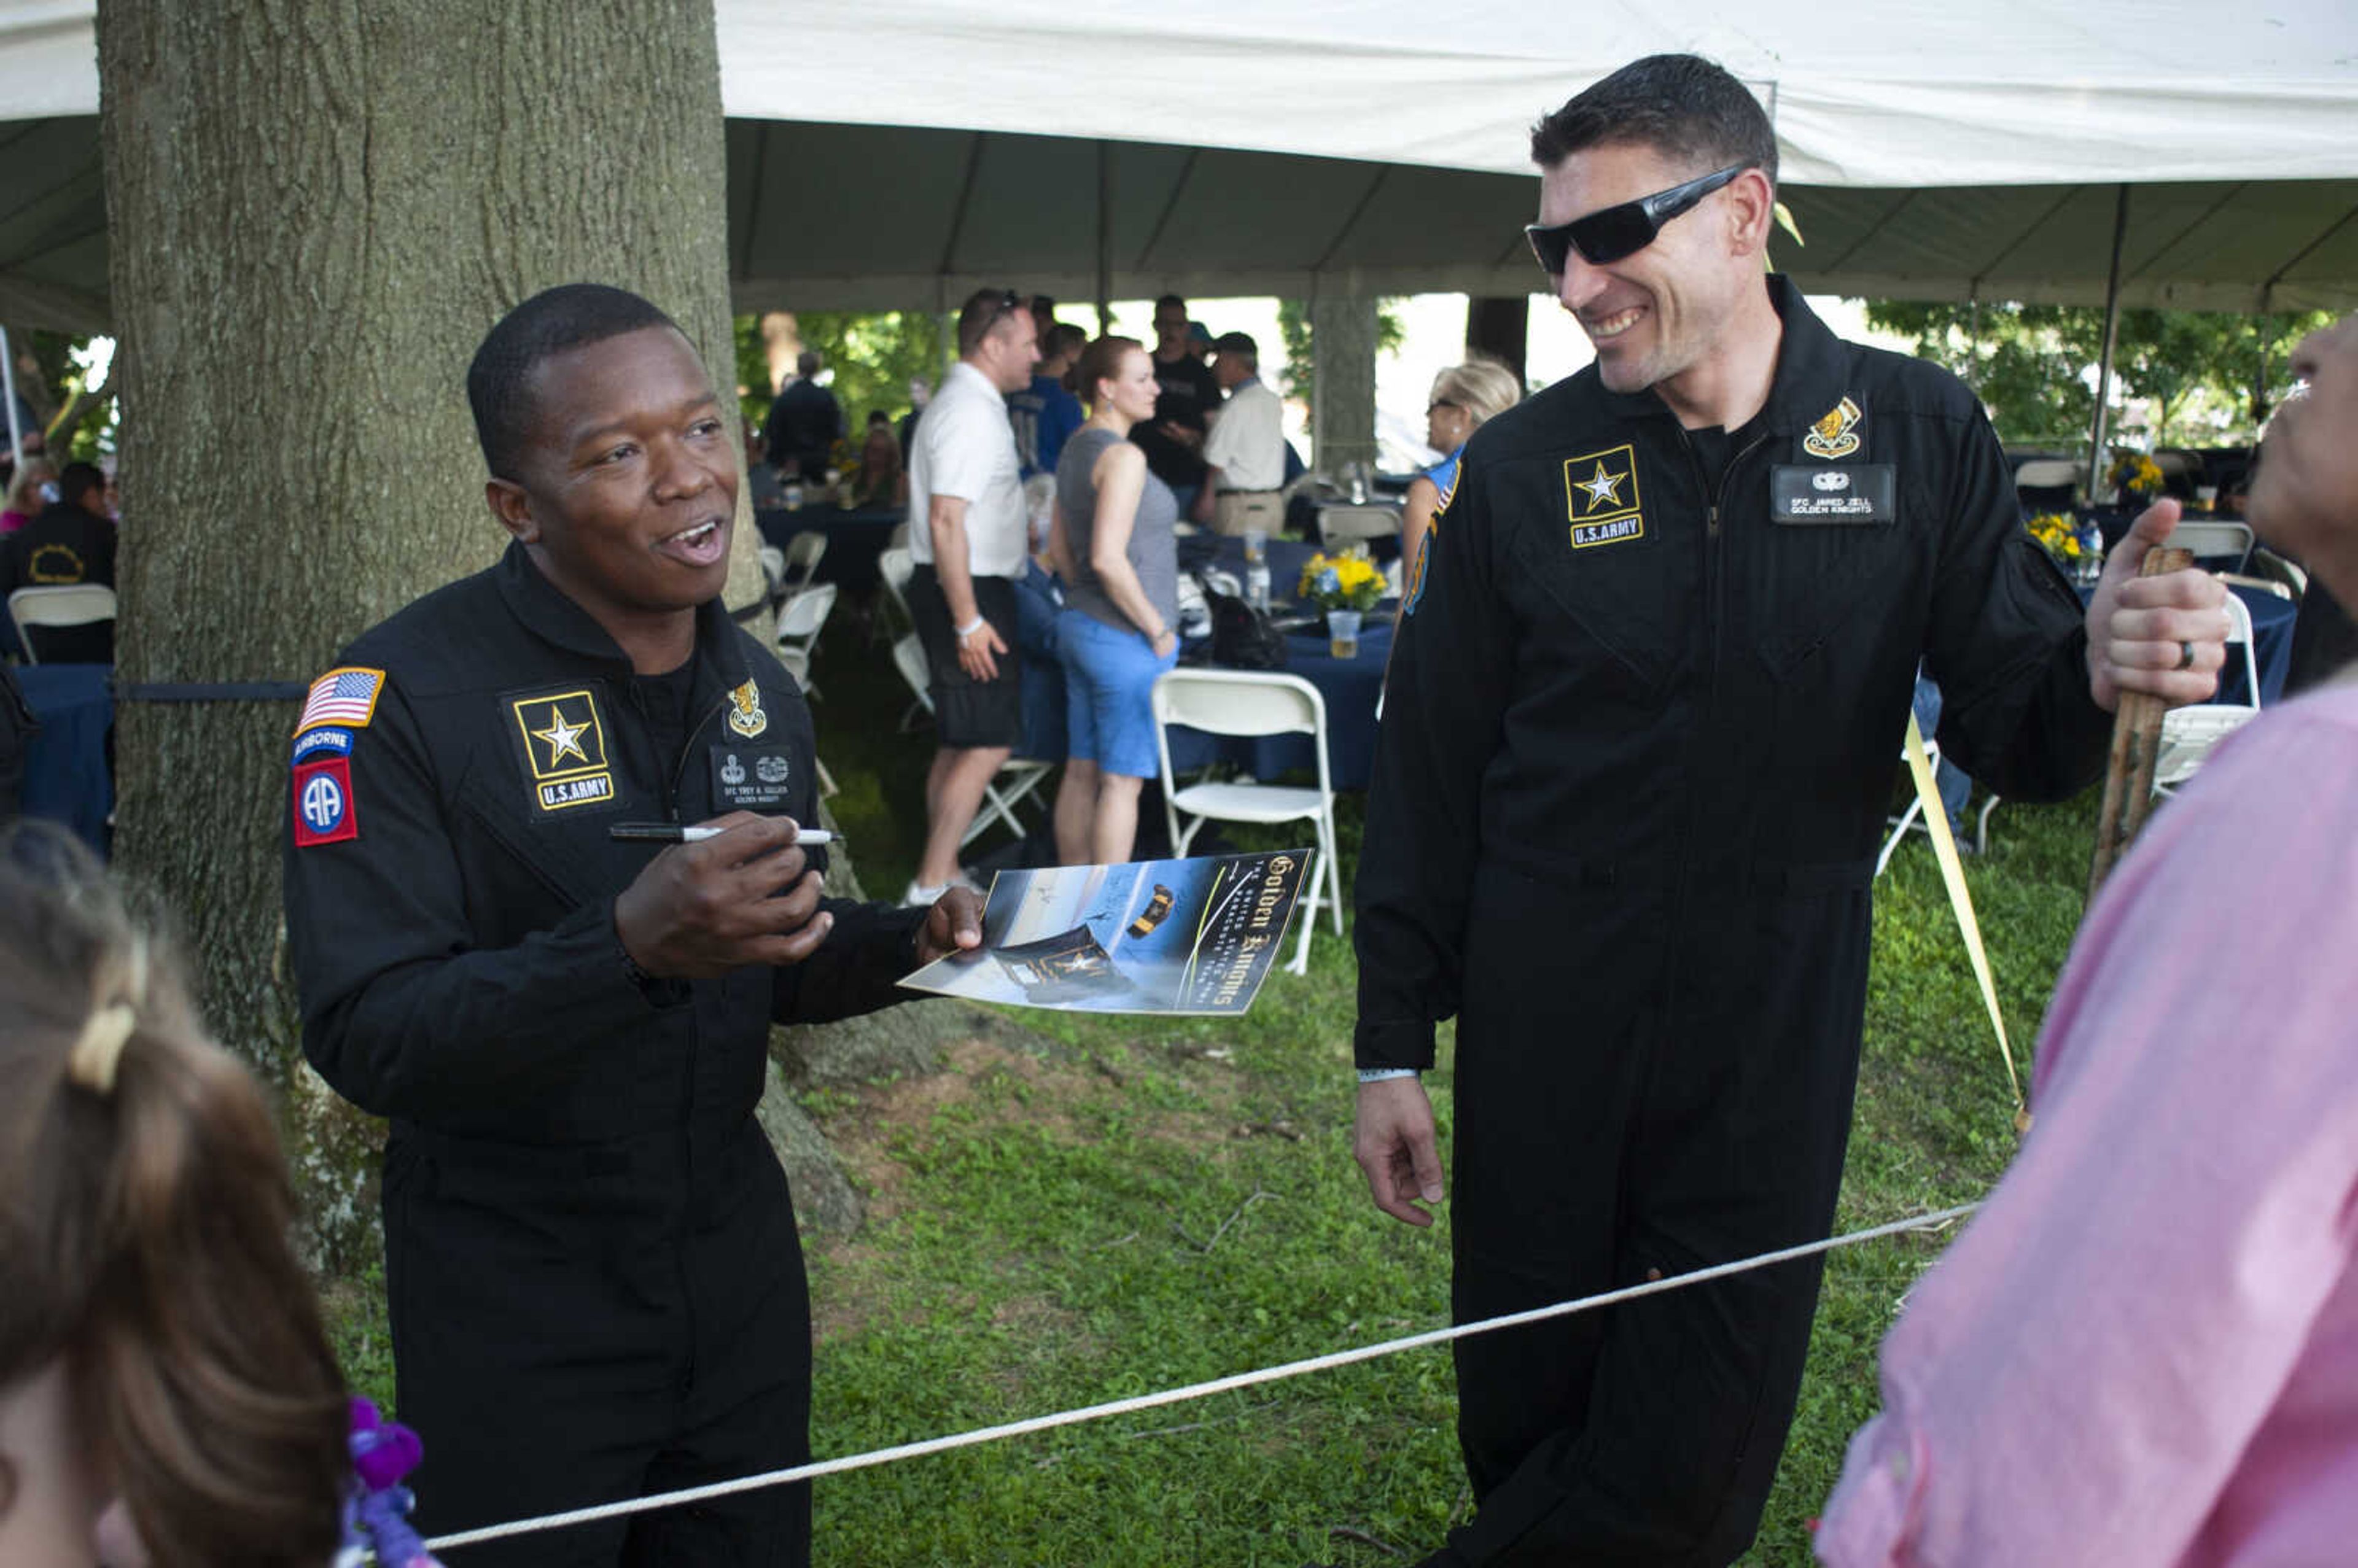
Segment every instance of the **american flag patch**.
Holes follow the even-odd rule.
[[[341,667],[326,672],[312,684],[304,708],[293,732],[298,734],[316,725],[330,724],[356,728],[367,726],[384,685],[384,672],[378,668]]]

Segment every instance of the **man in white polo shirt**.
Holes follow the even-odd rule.
[[[1228,395],[1206,440],[1203,456],[1211,469],[1198,507],[1198,522],[1210,522],[1220,535],[1238,535],[1255,528],[1273,536],[1283,522],[1281,496],[1284,470],[1282,401],[1258,376],[1258,345],[1249,334],[1238,331],[1225,334],[1215,342],[1214,376]]]
[[[930,667],[939,744],[926,780],[927,838],[916,876],[903,897],[909,903],[930,903],[965,877],[957,860],[960,843],[990,782],[1022,737],[1020,662],[1015,656],[1018,612],[1013,582],[1026,568],[1027,522],[1006,395],[1028,387],[1038,356],[1035,324],[1021,296],[991,288],[968,299],[957,325],[960,356],[917,422],[910,461],[910,546],[916,566],[909,589],[909,602]]]

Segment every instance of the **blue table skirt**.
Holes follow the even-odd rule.
[[[107,820],[114,804],[107,742],[113,721],[111,686],[114,666],[104,665],[57,664],[21,665],[14,672],[40,726],[27,747],[22,804],[24,815],[61,822],[103,855],[108,849]]]

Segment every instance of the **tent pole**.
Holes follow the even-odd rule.
[[[2121,267],[2129,203],[2129,186],[2125,182],[2118,187],[2115,227],[2113,240],[2099,373],[2092,427],[2089,464],[2089,493],[2093,499],[2104,471],[2102,465],[2106,436],[2108,404],[2118,324]]]
[[[1112,238],[1110,216],[1111,171],[1109,149],[1107,142],[1100,138],[1096,145],[1098,196],[1097,202],[1097,253],[1096,305],[1100,336],[1110,335],[1112,329],[1109,297],[1112,265]]]
[[[14,372],[13,346],[5,327],[0,327],[0,389],[5,389],[6,424],[12,464],[20,467],[23,460],[22,436],[17,415],[17,400]]]

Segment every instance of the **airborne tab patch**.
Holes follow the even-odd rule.
[[[592,694],[585,688],[514,699],[511,705],[529,769],[537,808],[544,813],[614,800],[615,793],[603,728]]]
[[[1563,468],[1571,546],[1577,549],[1643,538],[1644,526],[1633,444],[1624,445],[1568,459]]]

